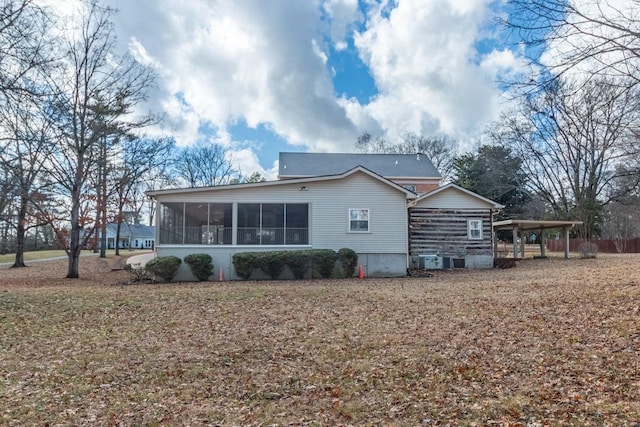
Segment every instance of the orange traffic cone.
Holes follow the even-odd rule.
[[[224,281],[224,277],[222,268],[220,268],[219,275],[219,281],[222,282]]]
[[[358,277],[359,279],[363,279],[364,277],[363,268],[361,264],[359,267]]]

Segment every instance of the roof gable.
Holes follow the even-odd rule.
[[[454,208],[465,209],[481,208],[502,209],[504,206],[494,201],[484,197],[476,193],[451,183],[446,185],[419,197],[410,203],[410,207]]]
[[[440,179],[441,175],[427,156],[422,154],[367,154],[345,153],[305,153],[281,152],[279,158],[279,178],[292,178],[338,174],[358,166],[362,166],[367,169],[388,179],[401,178]]]
[[[306,184],[315,182],[336,181],[340,180],[357,173],[365,174],[372,178],[381,182],[405,194],[407,197],[412,199],[416,197],[415,193],[395,183],[384,177],[361,166],[357,166],[340,174],[289,179],[285,180],[267,181],[255,183],[232,184],[209,187],[185,188],[150,191],[144,193],[150,197],[154,197],[163,195],[184,194],[206,192],[210,191],[239,190],[250,188],[275,187],[284,185],[289,186],[293,184],[298,184],[302,187]]]

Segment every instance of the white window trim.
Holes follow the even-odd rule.
[[[347,233],[358,233],[360,234],[365,233],[371,233],[371,225],[370,208],[349,208],[347,214]],[[351,222],[352,221],[351,217],[353,211],[366,211],[367,220],[367,230],[351,230]],[[353,219],[356,220],[358,219]]]
[[[483,240],[483,221],[480,219],[470,219],[468,220],[467,221],[467,236],[469,240]],[[480,231],[478,236],[474,236],[472,232],[472,231],[476,230]],[[475,223],[479,223],[479,227],[475,227],[474,225]]]

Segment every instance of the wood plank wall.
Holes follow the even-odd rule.
[[[466,254],[471,255],[492,255],[492,234],[491,213],[489,209],[464,210],[421,208],[409,208],[409,249],[410,255],[429,254],[436,254],[444,256],[462,257]],[[481,219],[483,223],[483,240],[468,240],[467,221],[470,219]]]

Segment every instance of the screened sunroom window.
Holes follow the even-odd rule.
[[[232,205],[228,203],[219,204],[209,203],[161,203],[160,208],[160,243],[169,244],[232,244]]]
[[[238,245],[293,245],[308,244],[308,204],[259,203],[238,204],[237,241]]]
[[[233,244],[233,205],[229,203],[160,203],[159,210],[159,244],[181,244],[198,245]],[[309,204],[261,203],[238,203],[237,208],[237,224],[235,232],[238,245],[307,245],[309,241]]]
[[[173,244],[183,244],[184,222],[184,203],[161,203],[159,210],[159,239],[160,243]]]

